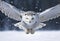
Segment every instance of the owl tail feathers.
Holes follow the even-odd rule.
[[[39,26],[38,26],[35,28],[36,30],[41,28],[47,25],[43,23],[40,23]]]

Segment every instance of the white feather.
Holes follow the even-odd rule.
[[[39,18],[40,16],[40,22],[44,22],[54,18],[56,18],[60,16],[60,4],[57,5],[46,10],[41,13],[40,12]]]

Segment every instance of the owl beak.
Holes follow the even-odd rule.
[[[31,21],[28,22],[31,23]]]

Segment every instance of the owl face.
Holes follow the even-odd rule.
[[[25,13],[22,17],[22,19],[26,24],[30,25],[33,25],[37,20],[37,15],[35,13],[27,12],[29,13]]]

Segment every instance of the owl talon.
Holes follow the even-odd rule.
[[[27,29],[25,30],[26,34],[29,34],[29,29]]]
[[[35,31],[32,29],[31,30],[31,34],[34,34]]]

